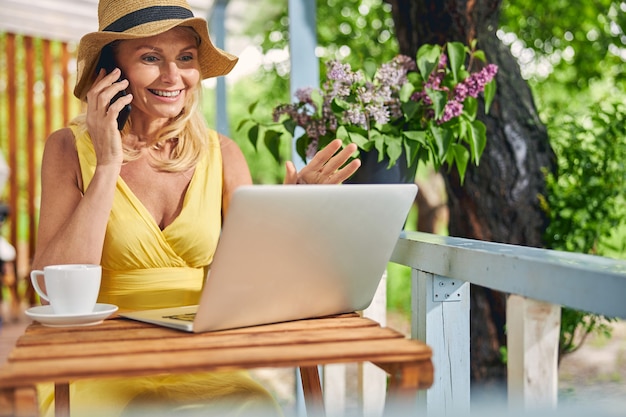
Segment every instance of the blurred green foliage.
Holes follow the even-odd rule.
[[[522,64],[534,67],[538,70],[535,76],[540,80],[550,78],[567,88],[572,95],[576,95],[576,90],[586,88],[595,81],[603,79],[607,76],[614,77],[618,87],[622,90],[626,81],[625,52],[626,39],[624,31],[626,24],[626,8],[623,2],[608,0],[555,0],[540,2],[533,0],[504,0],[501,7],[501,27],[503,31],[515,34],[521,44],[515,46],[527,48],[520,58]]]
[[[550,220],[544,239],[549,247],[560,250],[601,255],[619,254],[623,257],[626,252],[626,241],[622,230],[621,239],[614,239],[614,233],[626,217],[626,114],[626,105],[620,100],[615,101],[609,98],[579,113],[565,113],[556,115],[548,126],[551,144],[559,157],[557,175],[547,174],[548,194],[543,202]],[[563,307],[560,340],[560,355],[572,352],[579,348],[587,336],[592,333],[611,334],[606,317]]]
[[[596,104],[581,114],[573,114],[565,113],[556,115],[548,127],[551,144],[558,156],[558,175],[548,174],[547,179],[549,193],[545,202],[550,221],[545,237],[546,244],[550,247],[562,250],[581,253],[604,254],[604,248],[609,248],[622,253],[626,250],[626,242],[622,241],[620,247],[615,247],[607,239],[626,216],[626,140],[626,105],[620,101],[613,102],[608,98],[605,102]]]
[[[544,237],[546,246],[553,249],[626,259],[626,164],[625,86],[626,42],[626,7],[623,2],[607,0],[558,0],[547,2],[524,0],[504,0],[501,9],[501,38],[509,44],[531,86],[540,117],[547,126],[551,144],[557,157],[558,174],[546,176],[548,194],[541,197],[550,222]],[[590,333],[610,334],[609,318],[563,307],[560,340],[560,355],[576,351]]]

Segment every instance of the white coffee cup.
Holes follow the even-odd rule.
[[[49,302],[55,314],[64,315],[79,315],[93,313],[99,292],[101,279],[101,266],[89,264],[46,265],[42,270],[32,270],[30,275],[33,286],[41,298]],[[46,290],[45,293],[39,285],[38,276],[43,276]]]

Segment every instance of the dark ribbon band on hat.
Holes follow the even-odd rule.
[[[178,6],[154,6],[132,12],[124,16],[107,26],[103,31],[118,32],[124,32],[134,27],[147,23],[164,20],[194,18],[193,13],[188,9]]]

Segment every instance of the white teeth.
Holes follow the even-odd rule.
[[[164,91],[156,90],[152,90],[150,91],[159,96],[166,97],[175,97],[181,94],[181,90],[173,91]]]

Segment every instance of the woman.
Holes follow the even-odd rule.
[[[155,0],[136,2],[121,0],[101,0],[99,4],[99,31],[85,35],[81,40],[78,51],[78,71],[75,95],[86,102],[86,112],[73,121],[69,127],[53,133],[46,142],[42,166],[42,192],[38,240],[32,269],[41,269],[44,265],[70,263],[96,263],[102,265],[103,271],[99,302],[118,305],[120,309],[160,308],[198,303],[202,282],[211,263],[223,216],[227,215],[230,198],[238,186],[251,183],[251,176],[243,155],[235,142],[207,128],[198,110],[201,79],[228,74],[238,59],[212,46],[205,19],[195,18],[184,0]],[[264,404],[276,410],[271,398],[264,389],[242,373],[203,374],[72,383],[72,415],[118,415],[153,405],[176,414],[188,409],[238,406],[238,411],[257,410]],[[361,163],[357,160],[344,165],[355,150],[352,145],[340,150],[342,142],[336,141],[322,151],[298,173],[290,162],[286,167],[285,183],[340,183],[352,174]],[[40,401],[44,413],[52,410],[51,387],[40,387]],[[128,105],[132,107],[128,121],[118,128],[118,117]],[[112,53],[113,69],[107,73],[107,63],[98,60],[107,50]],[[124,90],[124,95],[110,102]]]

